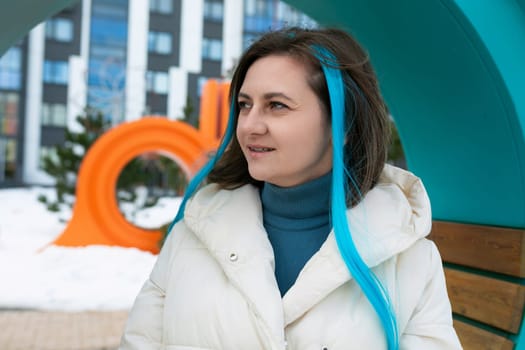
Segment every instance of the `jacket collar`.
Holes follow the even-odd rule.
[[[348,281],[351,277],[339,253],[333,231],[319,250],[306,264],[295,283],[281,300],[274,274],[274,262],[273,251],[263,226],[261,205],[258,190],[252,186],[247,185],[235,190],[220,190],[213,184],[202,188],[188,203],[185,215],[185,222],[208,249],[228,277],[266,322],[269,332],[280,338],[284,336],[276,324],[288,325],[301,316],[339,286]],[[353,240],[365,263],[370,267],[374,267],[411,246],[414,242],[428,234],[431,223],[430,203],[421,181],[409,172],[386,165],[378,183],[357,206],[346,211]]]

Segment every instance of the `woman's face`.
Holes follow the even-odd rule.
[[[256,180],[268,182],[281,187],[288,187],[304,183],[328,173],[332,166],[331,128],[320,101],[307,83],[308,71],[304,64],[291,57],[283,55],[271,55],[259,59],[252,64],[247,73],[238,95],[238,103],[239,113],[237,129],[237,137],[243,153],[247,161],[250,175]]]

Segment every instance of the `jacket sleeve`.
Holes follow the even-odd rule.
[[[165,291],[166,289],[169,271],[178,243],[181,239],[176,231],[178,224],[173,229],[166,240],[150,275],[137,296],[129,315],[121,341],[119,350],[148,350],[161,349],[163,341],[163,322]]]
[[[420,298],[404,331],[400,336],[400,350],[451,350],[462,349],[461,345],[452,324],[452,314],[451,307],[447,292],[442,262],[437,248],[433,242],[426,241],[430,246],[430,263],[426,285]]]

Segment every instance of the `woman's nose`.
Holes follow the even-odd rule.
[[[246,111],[239,116],[238,126],[244,133],[251,134],[263,134],[267,132],[267,125],[264,118],[263,114],[255,108],[252,108],[248,111]]]

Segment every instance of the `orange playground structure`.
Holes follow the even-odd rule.
[[[159,252],[159,241],[163,232],[143,229],[129,223],[119,210],[116,195],[116,184],[120,173],[127,163],[140,154],[147,152],[158,152],[173,158],[190,178],[204,165],[208,153],[216,148],[227,125],[229,109],[228,97],[229,83],[221,83],[215,80],[209,80],[204,88],[200,107],[199,126],[198,130],[184,122],[169,120],[163,117],[145,117],[136,121],[124,123],[110,130],[100,137],[87,153],[81,165],[77,179],[76,198],[72,217],[63,233],[52,244],[64,246],[113,245],[137,248],[155,253]]]

